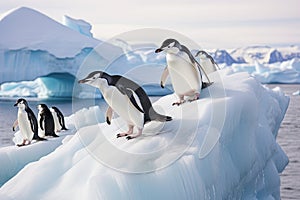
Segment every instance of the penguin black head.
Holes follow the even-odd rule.
[[[39,111],[42,111],[49,110],[49,109],[46,104],[39,104],[37,107]]]
[[[176,53],[181,49],[181,45],[180,44],[177,40],[173,39],[167,39],[162,43],[161,47],[155,50],[155,53],[158,53],[164,51],[168,53]]]
[[[24,109],[29,106],[28,105],[28,104],[26,100],[22,98],[18,99],[14,105],[14,106],[18,106],[20,108]]]
[[[195,55],[195,57],[200,56],[200,58],[205,58],[209,56],[208,53],[202,50],[198,51]]]
[[[91,85],[92,86],[96,87],[102,84],[102,81],[106,81],[103,76],[107,75],[107,76],[109,75],[102,71],[93,71],[95,72],[91,72],[87,77],[83,79],[78,81],[78,83]]]

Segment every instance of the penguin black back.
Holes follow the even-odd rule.
[[[60,124],[62,128],[60,129],[63,130],[68,130],[65,125],[64,117],[62,113],[57,107],[53,106],[52,108],[55,112],[56,113]]]
[[[101,77],[106,79],[108,83],[108,85],[112,85],[116,87],[120,92],[124,94],[124,88],[129,89],[135,92],[139,99],[141,103],[142,108],[142,112],[144,112],[144,124],[152,120],[165,121],[169,121],[173,119],[171,117],[158,114],[153,108],[152,104],[148,96],[144,90],[138,84],[131,80],[119,75],[112,75],[112,76],[104,72],[103,71]],[[132,102],[133,98],[134,100],[133,94],[127,94]],[[136,108],[139,105],[135,105]]]
[[[58,137],[54,132],[55,128],[54,120],[51,112],[47,106],[46,104],[39,104],[39,109],[40,121],[39,121],[41,129],[45,131],[45,136],[49,136]]]

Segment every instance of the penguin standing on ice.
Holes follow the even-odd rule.
[[[43,104],[39,104],[37,107],[39,111],[38,113],[39,131],[39,135],[42,137],[48,136],[59,137],[59,136],[55,134],[55,126],[53,117],[51,113],[51,112],[47,106],[48,105]]]
[[[85,78],[79,81],[79,83],[83,83],[99,88],[105,100],[109,106],[106,113],[106,121],[109,125],[111,123],[113,111],[114,111],[122,118],[127,122],[129,128],[127,132],[118,134],[117,137],[122,137],[127,136],[126,138],[129,140],[137,137],[141,135],[145,123],[152,121],[158,121],[162,122],[171,121],[172,117],[159,114],[155,111],[153,107],[149,98],[145,92],[139,85],[132,81],[122,76],[118,75],[110,75],[104,72],[100,71],[96,71],[91,73]],[[138,133],[133,134],[133,129],[135,125],[138,129]]]
[[[17,100],[17,102],[13,105],[18,107],[18,116],[16,121],[14,122],[13,127],[13,131],[15,131],[16,127],[19,126],[20,131],[23,138],[23,142],[21,144],[17,144],[18,147],[23,146],[27,144],[30,144],[33,139],[38,141],[47,140],[38,136],[38,125],[37,120],[33,112],[28,105],[27,101],[25,99],[21,98]]]
[[[68,130],[65,125],[64,117],[62,113],[57,107],[54,106],[50,108],[50,110],[52,114],[54,121],[55,127],[55,131],[58,132],[62,130]]]
[[[210,55],[206,52],[202,50],[198,51],[195,55],[195,57],[198,57],[198,55],[200,59],[200,63],[208,74],[218,70],[220,69],[218,65]]]
[[[205,88],[211,84],[209,79],[207,75],[200,65],[195,59],[188,48],[180,43],[174,39],[167,39],[162,43],[161,47],[155,50],[155,54],[163,51],[166,52],[166,57],[167,65],[162,74],[161,79],[161,87],[163,88],[168,75],[170,75],[175,94],[177,94],[179,98],[179,101],[172,104],[173,105],[179,105],[185,102],[185,96],[187,96],[190,102],[199,99],[201,89]],[[208,83],[202,82],[202,78],[201,69],[206,76]]]

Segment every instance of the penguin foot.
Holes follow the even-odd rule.
[[[133,132],[133,130],[134,126],[132,125],[128,125],[129,129],[127,132],[123,133],[121,133],[117,134],[117,138],[127,136],[132,134]]]
[[[117,133],[117,138],[127,136],[129,134],[125,133],[119,133],[118,135]]]
[[[127,136],[126,139],[129,140],[136,138],[142,135],[142,129],[139,128],[138,131],[138,133],[134,135]]]
[[[174,102],[172,105],[172,106],[177,105],[178,106],[186,102],[184,101],[180,101],[178,102]]]
[[[126,139],[128,140],[130,140],[136,137],[131,136],[127,136]]]
[[[200,98],[200,94],[198,93],[196,93],[194,97],[188,100],[188,102],[192,102],[198,100]]]
[[[18,147],[21,147],[26,145],[26,139],[25,141],[24,139],[22,144],[17,144]],[[30,144],[30,143],[29,142],[29,144]]]

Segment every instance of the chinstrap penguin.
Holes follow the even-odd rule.
[[[48,136],[59,137],[59,136],[55,134],[55,126],[53,117],[51,112],[47,106],[46,104],[39,104],[37,107],[39,111],[38,114],[39,131],[39,135],[42,137]]]
[[[127,122],[129,130],[127,132],[118,134],[117,137],[122,137],[127,136],[126,138],[129,140],[137,137],[141,135],[145,123],[152,121],[160,121],[162,122],[171,121],[172,117],[159,114],[155,111],[149,98],[143,89],[139,85],[132,81],[122,76],[118,75],[110,75],[104,72],[100,71],[96,71],[91,73],[85,78],[79,81],[79,83],[83,83],[99,88],[105,100],[109,106],[106,113],[106,120],[107,124],[111,124],[113,110],[123,119]],[[135,125],[138,130],[138,134],[133,134],[133,129]]]
[[[55,131],[58,132],[62,130],[68,130],[65,125],[65,122],[64,117],[62,113],[57,107],[54,106],[50,108],[50,110],[52,114],[54,121],[55,127]]]
[[[155,54],[163,51],[166,52],[166,57],[167,65],[162,74],[161,79],[161,87],[163,88],[168,75],[170,75],[172,84],[175,92],[179,98],[179,102],[174,103],[171,105],[179,105],[185,102],[185,96],[187,96],[189,102],[199,99],[201,89],[205,88],[211,84],[209,79],[206,73],[203,69],[201,65],[197,62],[187,47],[181,44],[175,39],[167,39],[162,43],[161,47],[155,50]],[[202,82],[202,77],[201,70],[205,75],[209,83]]]
[[[206,52],[202,50],[198,51],[195,55],[195,57],[198,57],[198,55],[200,59],[200,63],[201,65],[208,74],[218,70],[220,69],[218,65],[210,55]]]
[[[19,126],[20,131],[23,138],[23,142],[21,144],[17,144],[18,147],[23,146],[27,144],[30,144],[33,139],[38,141],[47,140],[38,136],[38,125],[37,120],[33,112],[28,105],[28,103],[25,99],[21,98],[19,99],[18,99],[14,105],[18,107],[18,111],[17,120],[14,122],[13,127],[13,131],[15,131],[16,127]]]

